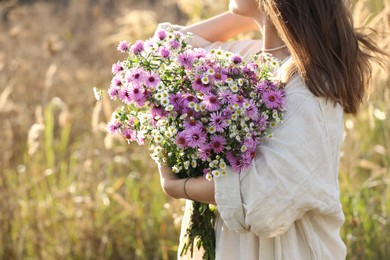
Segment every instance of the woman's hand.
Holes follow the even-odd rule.
[[[194,177],[186,179],[180,179],[174,174],[169,166],[162,165],[158,165],[160,176],[160,181],[163,191],[169,196],[176,199],[182,199],[180,198],[188,199],[210,204],[215,204],[214,192],[215,190],[214,185],[214,181],[209,181],[203,177]]]

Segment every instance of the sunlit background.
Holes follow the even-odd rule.
[[[206,18],[226,10],[227,1],[198,0],[142,0],[45,0],[0,0],[0,252],[0,259],[174,259],[176,254],[183,202],[168,199],[161,190],[156,168],[145,147],[127,144],[120,139],[107,135],[105,125],[117,103],[104,99],[101,103],[95,100],[92,91],[94,86],[104,89],[108,88],[112,76],[111,64],[123,58],[115,49],[120,40],[145,39],[153,34],[158,23],[166,21],[183,25]],[[346,221],[341,234],[348,248],[348,259],[386,259],[390,254],[390,69],[374,67],[373,92],[362,107],[359,117],[345,117],[345,139],[342,151],[340,174],[342,200]],[[383,34],[377,39],[384,50],[390,50],[390,3],[386,0],[358,0],[351,3],[356,27],[371,26]]]

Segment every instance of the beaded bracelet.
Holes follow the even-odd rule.
[[[184,193],[187,199],[192,200],[193,200],[187,193],[186,189],[186,185],[187,181],[191,178],[186,178],[185,182],[184,183]]]

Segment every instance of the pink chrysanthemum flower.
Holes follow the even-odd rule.
[[[175,142],[180,148],[184,148],[183,149],[188,147],[188,145],[186,139],[186,134],[183,130],[183,132],[179,132],[176,137]]]
[[[218,112],[212,113],[210,116],[210,126],[216,127],[215,128],[218,133],[219,132],[223,132],[227,125],[225,119],[221,114],[219,111]]]
[[[131,91],[127,88],[121,88],[118,93],[118,96],[120,100],[126,104],[130,104],[131,103],[133,99],[132,98]]]
[[[183,97],[182,101],[182,105],[185,107],[187,107],[190,102],[194,102],[197,103],[198,101],[198,100],[194,95],[190,94],[184,94]]]
[[[123,71],[124,69],[120,61],[117,61],[119,62],[113,64],[112,67],[112,72],[114,75],[119,73]]]
[[[241,56],[237,55],[233,55],[231,58],[231,59],[234,64],[238,64],[242,63],[243,60]]]
[[[211,146],[215,153],[218,153],[216,154],[223,152],[227,143],[226,139],[222,136],[218,135],[213,135],[211,139]]]
[[[164,40],[166,38],[167,34],[168,33],[164,30],[160,30],[157,32],[157,36],[159,40]]]
[[[199,118],[201,115],[201,113],[197,112],[193,109],[188,107],[183,107],[181,113],[182,114],[187,114],[187,118],[192,118],[190,117]]]
[[[237,102],[237,100],[236,95],[232,93],[232,92],[228,90],[223,90],[225,91],[221,91],[218,95],[220,100],[222,104],[233,104]]]
[[[140,40],[137,41],[133,44],[131,48],[131,52],[136,55],[140,54],[145,48],[144,43],[144,41]]]
[[[262,98],[263,101],[268,108],[272,109],[279,108],[282,106],[283,102],[283,97],[281,93],[279,91],[275,90],[271,90],[263,93]]]
[[[233,111],[229,108],[224,108],[221,112],[221,116],[225,119],[230,119],[233,113]]]
[[[192,64],[195,58],[194,57],[192,53],[192,51],[185,51],[185,52],[178,55],[178,60],[179,64],[183,66],[184,68],[189,69],[192,67]]]
[[[107,129],[110,134],[116,134],[120,132],[120,127],[121,129],[122,124],[121,122],[114,119],[115,120],[110,121],[107,125]]]
[[[254,156],[253,158],[252,155],[255,152],[251,150],[250,152],[249,150],[245,152],[241,155],[240,162],[240,170],[245,170],[251,167]]]
[[[129,142],[137,140],[136,139],[136,132],[133,130],[128,128],[124,128],[122,132],[122,136]]]
[[[198,59],[201,58],[206,57],[207,53],[205,49],[201,48],[195,48],[193,51],[193,53],[194,57]]]
[[[183,97],[184,96],[180,93],[175,93],[177,94],[171,94],[169,97],[170,104],[173,105],[175,110],[180,110]]]
[[[143,97],[134,99],[135,104],[139,107],[143,107],[145,105],[146,101],[146,97],[144,95]]]
[[[203,97],[203,99],[202,104],[205,105],[206,109],[210,111],[216,111],[220,109],[220,103],[217,97],[213,94],[208,94]]]
[[[121,77],[117,76],[116,76],[112,78],[111,83],[111,87],[120,87],[122,86],[122,82]]]
[[[127,41],[121,41],[118,45],[117,50],[121,52],[122,53],[128,52],[129,50],[129,45]]]
[[[198,154],[197,154],[199,158],[203,161],[207,161],[208,157],[209,159],[211,155],[211,149],[210,145],[206,144],[202,145],[201,145],[198,150]]]
[[[256,141],[254,138],[254,136],[252,137],[244,140],[246,141],[243,142],[243,146],[244,144],[247,148],[249,152],[249,150],[254,150],[256,147],[257,142]]]
[[[145,136],[143,132],[141,131],[140,130],[137,134],[137,140],[136,140],[139,145],[143,145],[145,140]]]
[[[129,85],[128,89],[130,93],[130,97],[134,100],[139,100],[144,98],[145,96],[145,89],[142,87],[136,84],[133,84]]]
[[[266,117],[262,116],[261,116],[256,120],[256,124],[258,128],[260,131],[264,131],[267,127],[268,125],[268,121]]]
[[[254,104],[252,100],[249,101],[249,105],[248,109],[247,107],[245,112],[246,114],[250,119],[255,120],[258,118],[258,109],[256,105]]]
[[[199,75],[200,76],[196,76],[196,77],[192,84],[193,89],[198,91],[204,94],[209,93],[211,91],[211,87],[210,84],[203,84],[201,76]]]
[[[169,57],[171,53],[170,50],[165,47],[161,47],[159,50],[159,55],[163,58],[167,58]]]
[[[206,134],[201,127],[193,127],[185,130],[185,138],[187,142],[189,147],[196,148],[200,146],[205,144],[207,136]]]
[[[215,72],[215,75],[214,73],[213,77],[216,81],[225,82],[228,77],[228,70],[226,69],[218,68],[214,68]]]
[[[108,93],[111,99],[115,99],[118,98],[120,87],[113,85],[108,89]]]
[[[166,116],[166,112],[163,107],[159,105],[159,106],[154,105],[152,108],[150,114],[151,112],[152,117],[158,116],[161,117],[161,118]]]
[[[183,123],[184,128],[194,128],[192,127],[202,128],[203,126],[199,121],[192,117],[188,117],[187,115],[188,120],[187,118]]]
[[[235,156],[232,152],[228,152],[226,155],[226,157],[231,167],[234,172],[239,173],[241,169],[241,163],[239,158]]]
[[[260,82],[256,85],[256,90],[260,93],[269,91],[273,89],[275,89],[275,84],[272,82],[265,80],[264,80]]]
[[[138,84],[143,82],[145,77],[147,73],[141,68],[137,68],[137,69],[132,70],[127,73],[126,74],[126,78],[127,82],[130,82],[134,84],[134,83]]]
[[[160,79],[157,73],[151,72],[149,73],[145,76],[145,86],[149,88],[149,89],[153,89],[160,81]]]
[[[169,42],[169,46],[173,49],[178,49],[180,46],[180,42],[179,42],[176,40],[172,40]]]

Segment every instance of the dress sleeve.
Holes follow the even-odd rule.
[[[265,140],[256,149],[257,154],[252,167],[246,171],[238,174],[229,171],[226,176],[214,178],[216,190],[215,197],[221,217],[229,229],[239,232],[245,232],[250,231],[259,236],[273,237],[282,234],[287,231],[291,224],[302,217],[307,211],[312,211],[322,214],[338,214],[340,210],[337,176],[338,154],[333,154],[329,146],[327,128],[326,123],[339,124],[342,119],[341,112],[330,103],[326,109],[335,109],[334,122],[325,122],[322,111],[323,107],[319,104],[318,98],[314,97],[297,76],[287,86],[286,92],[287,96],[286,101],[287,107],[284,122],[273,131],[273,137]]]

